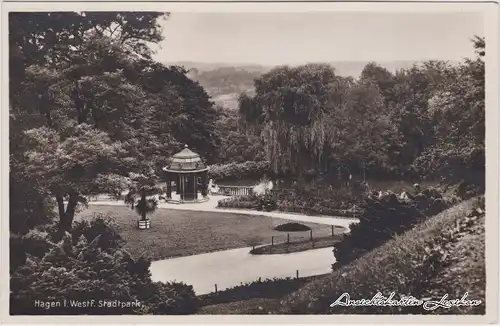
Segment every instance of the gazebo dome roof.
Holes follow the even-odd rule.
[[[199,172],[206,171],[207,169],[199,155],[189,149],[187,143],[183,150],[173,155],[169,163],[163,170],[167,172],[185,173],[192,172]]]

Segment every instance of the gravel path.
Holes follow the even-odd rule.
[[[359,219],[352,218],[329,216],[312,216],[300,214],[273,211],[273,212],[258,211],[241,209],[226,209],[216,208],[218,201],[225,198],[230,198],[225,196],[216,196],[211,198],[206,202],[201,203],[185,204],[159,203],[158,207],[168,209],[184,210],[229,213],[242,214],[258,216],[264,216],[301,222],[317,223],[318,224],[342,226],[348,229],[350,224],[359,222]],[[124,206],[124,202],[100,198],[98,200],[90,201],[88,205]]]
[[[298,269],[300,277],[319,275],[331,272],[331,265],[335,260],[331,247],[287,254],[267,255],[251,255],[249,252],[251,248],[241,248],[236,249],[157,261],[152,263],[150,269],[153,281],[167,282],[172,281],[180,281],[193,286],[196,295],[200,295],[214,292],[216,283],[219,291],[248,282],[257,281],[261,276],[262,280],[268,278],[278,278],[295,277]]]

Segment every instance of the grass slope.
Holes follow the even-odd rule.
[[[113,217],[116,229],[125,241],[125,248],[136,257],[143,254],[153,260],[167,258],[184,256],[270,243],[273,235],[276,243],[286,241],[286,234],[273,229],[277,226],[290,221],[261,216],[255,216],[240,214],[190,211],[159,209],[150,216],[152,227],[147,230],[138,230],[137,225],[138,215],[128,207],[114,206],[92,206],[80,213],[78,217],[87,217],[96,214],[104,214]],[[314,237],[323,237],[331,234],[331,227],[327,225],[322,225],[310,223],[303,223],[313,230]],[[291,242],[309,238],[309,231],[295,232],[291,236]]]

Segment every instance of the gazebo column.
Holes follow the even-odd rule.
[[[176,194],[178,194],[178,196],[181,192],[181,176],[178,174],[176,174]]]
[[[194,180],[195,182],[194,175],[192,174],[189,174],[185,175],[185,181],[186,185],[185,194],[185,198],[188,200],[193,200],[195,195],[195,185]]]
[[[197,174],[193,174],[192,177],[193,182],[194,198],[192,199],[197,200],[198,198],[198,179]]]
[[[180,195],[182,200],[184,200],[186,199],[187,187],[186,174],[181,174],[180,177],[181,190]]]
[[[202,173],[202,186],[201,193],[203,197],[206,197],[208,192],[208,172],[206,171]]]
[[[169,173],[167,173],[166,176],[167,187],[167,191],[166,195],[167,199],[171,199],[172,191],[172,185],[171,174]]]

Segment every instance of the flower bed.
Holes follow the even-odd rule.
[[[346,200],[338,201],[332,198],[317,198],[312,195],[309,198],[307,193],[301,197],[292,191],[282,191],[278,190],[268,194],[260,196],[256,195],[240,196],[225,199],[218,201],[218,208],[225,208],[248,209],[269,211],[274,210],[314,215],[340,216],[349,217],[357,216],[362,212],[357,207],[353,209],[354,205],[352,201],[348,202]]]
[[[249,195],[247,196],[239,196],[228,198],[223,199],[218,201],[218,207],[221,208],[228,208],[249,209],[253,209],[257,210],[259,202],[259,201],[258,197],[254,195]]]

